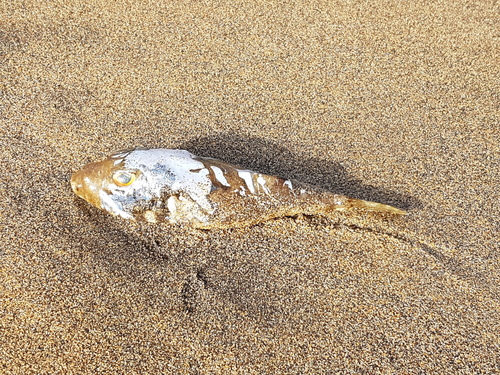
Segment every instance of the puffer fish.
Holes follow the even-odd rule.
[[[326,215],[337,211],[357,209],[395,214],[406,214],[403,210],[387,205],[348,197],[297,181],[260,173],[229,164],[216,159],[196,156],[186,150],[168,149],[148,149],[139,148],[118,152],[99,162],[88,164],[71,176],[71,187],[77,195],[93,205],[123,219],[156,223],[186,224],[202,229],[240,227],[247,226],[275,218],[299,215]]]

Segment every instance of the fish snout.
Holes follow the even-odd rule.
[[[83,187],[82,180],[80,176],[79,177],[79,172],[77,172],[72,174],[71,179],[70,181],[73,192],[77,195],[79,195],[79,190],[80,192]]]
[[[74,173],[73,174],[70,181],[73,192],[78,196],[83,199],[95,206],[101,209],[101,200],[99,196],[99,192],[100,188],[98,187],[96,182],[88,172],[85,168],[81,170]]]
[[[77,195],[85,199],[87,194],[89,190],[92,190],[91,185],[93,185],[92,181],[87,175],[83,169],[72,174],[70,182],[73,191]]]

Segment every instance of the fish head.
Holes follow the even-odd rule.
[[[168,190],[169,185],[164,176],[155,175],[146,161],[140,165],[131,166],[126,162],[129,155],[135,151],[125,150],[112,155],[102,161],[87,164],[81,169],[73,174],[71,178],[71,185],[74,193],[96,207],[104,210],[113,215],[127,219],[134,220],[139,217],[143,218],[144,211],[159,205],[157,204],[162,192]]]
[[[212,186],[208,171],[200,161],[194,159],[193,155],[183,150],[153,149],[135,149],[117,152],[102,161],[88,164],[72,175],[71,186],[76,195],[84,199],[96,207],[104,210],[113,215],[132,220],[156,222],[158,212],[169,217],[169,198],[174,195],[184,201],[191,201],[207,214],[214,210],[207,198]]]

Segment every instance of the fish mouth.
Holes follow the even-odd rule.
[[[78,172],[73,174],[72,175],[70,181],[71,186],[74,193],[79,196],[81,197],[81,190],[83,187],[83,186],[79,181],[78,175],[77,177]]]
[[[74,173],[71,177],[70,183],[73,191],[77,196],[85,200],[95,206],[101,209],[100,201],[99,197],[94,194],[95,188],[89,178],[85,174],[83,170]]]

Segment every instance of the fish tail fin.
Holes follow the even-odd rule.
[[[363,210],[388,213],[400,215],[405,215],[408,213],[404,210],[402,210],[392,206],[380,203],[375,202],[356,199],[352,198],[348,198],[349,208],[361,209]]]
[[[405,215],[408,213],[404,210],[402,210],[392,206],[380,203],[351,198],[339,195],[334,195],[333,198],[329,196],[327,207],[327,211],[346,210],[363,210],[377,212],[394,214],[399,215]]]

